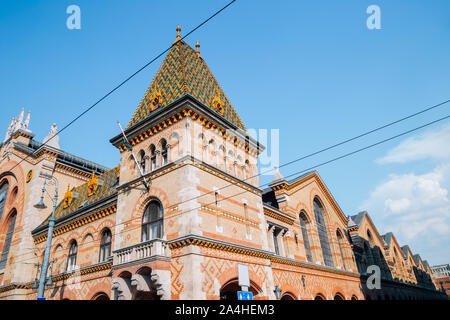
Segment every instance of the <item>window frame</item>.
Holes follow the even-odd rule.
[[[145,209],[142,217],[141,230],[141,241],[144,242],[153,240],[158,239],[162,239],[164,236],[164,212],[163,207],[160,201],[156,199],[152,199],[147,205]],[[159,213],[156,219],[151,220],[150,207],[154,203],[158,205]],[[153,237],[152,226],[156,226],[156,232],[161,234],[159,236]],[[147,216],[149,216],[147,220],[145,221]],[[152,237],[149,236],[152,235]]]

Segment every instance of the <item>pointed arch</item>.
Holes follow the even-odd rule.
[[[13,235],[16,221],[17,213],[17,212],[14,208],[9,215],[8,220],[8,228],[6,233],[4,242],[1,256],[0,261],[0,270],[4,269],[6,266],[7,262]]]
[[[304,210],[302,210],[299,215],[300,225],[302,233],[304,248],[305,248],[305,252],[306,258],[308,262],[313,262],[312,251],[311,253],[311,248],[308,231],[308,226],[310,222]]]
[[[8,195],[9,187],[9,182],[7,179],[3,179],[3,180],[0,185],[0,223],[1,221],[5,207]]]
[[[326,221],[324,217],[324,208],[320,199],[316,196],[313,201],[314,214],[315,216],[319,237],[324,263],[326,266],[334,267],[332,256],[327,229],[327,225]]]
[[[343,269],[346,270],[345,257],[344,251],[343,250],[344,242],[344,238],[342,233],[339,228],[336,231],[336,235],[338,242],[339,251],[342,263]]]

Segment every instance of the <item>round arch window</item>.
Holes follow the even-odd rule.
[[[163,234],[163,211],[162,206],[159,201],[153,199],[146,208],[143,216],[142,227],[142,241],[147,241],[162,238]]]

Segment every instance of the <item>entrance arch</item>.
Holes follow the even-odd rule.
[[[335,297],[334,295],[334,300],[345,300],[344,296],[342,294],[338,293],[336,293]]]
[[[97,293],[93,296],[91,300],[110,300],[109,296],[105,293],[103,292],[99,292]]]
[[[223,285],[220,290],[220,300],[237,300],[237,292],[242,290],[238,284],[238,280],[239,279],[235,278],[230,280]],[[253,296],[254,296],[258,295],[261,291],[261,289],[252,281],[250,281],[250,287],[248,291],[252,292]]]
[[[296,300],[295,296],[290,292],[285,292],[280,299],[281,300]]]
[[[323,295],[319,293],[319,295],[318,293],[314,299],[315,300],[326,300],[324,296]]]

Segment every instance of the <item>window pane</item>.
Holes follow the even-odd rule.
[[[279,249],[278,245],[277,236],[278,232],[274,231],[273,233],[274,249],[276,254],[279,255]]]
[[[306,219],[302,214],[300,217],[300,220],[301,228],[303,239],[306,255],[307,261],[312,262],[312,255],[311,253],[309,239],[307,230]]]
[[[5,239],[2,253],[0,261],[0,269],[4,269],[6,265],[7,259],[9,254],[10,246],[15,226],[16,217],[15,213],[10,222]]]
[[[5,205],[8,192],[9,188],[9,184],[6,182],[1,186],[0,191],[0,220],[1,220],[3,213]]]
[[[313,203],[314,207],[314,210],[319,236],[320,243],[321,245],[323,257],[325,265],[333,267],[334,266],[330,247],[326,228],[323,216],[322,208],[318,202],[315,199]]]

